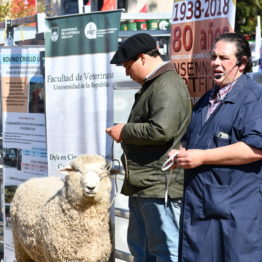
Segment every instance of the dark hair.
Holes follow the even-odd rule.
[[[237,51],[236,56],[237,60],[237,64],[240,65],[242,64],[244,55],[246,58],[246,66],[244,70],[244,73],[251,72],[252,70],[252,63],[251,50],[248,42],[244,37],[243,35],[236,33],[227,33],[220,35],[215,41],[216,44],[219,41],[233,42],[236,43]]]
[[[160,51],[159,53],[159,49],[155,48],[157,49],[153,49],[145,53],[146,54],[153,57],[161,56]]]
[[[161,56],[161,55],[158,49],[156,48],[157,49],[153,49],[144,53],[145,54],[146,54],[153,57]],[[141,54],[137,55],[134,57],[130,59],[134,61],[138,60],[138,59],[140,55]]]

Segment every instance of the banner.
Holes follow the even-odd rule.
[[[171,24],[171,38],[170,47],[171,59],[174,63],[177,71],[183,78],[188,86],[193,105],[208,89],[212,88],[212,80],[210,68],[210,54],[214,41],[220,34],[234,31],[236,6],[236,0],[175,0],[174,3]]]
[[[2,100],[3,146],[3,161],[4,165],[3,169],[4,205],[4,262],[15,262],[10,220],[10,203],[16,189],[19,184],[32,177],[38,177],[47,176],[47,168],[46,137],[45,129],[44,84],[43,59],[43,47],[1,47],[1,76]]]
[[[57,169],[65,165],[79,154],[96,153],[110,159],[112,140],[105,134],[105,129],[113,124],[113,73],[111,70],[110,61],[117,47],[120,22],[121,11],[117,11],[101,12],[47,19],[48,32],[45,34],[46,52],[45,64],[46,70],[45,80],[46,86],[46,110],[48,153],[48,159],[49,175],[53,175],[57,174]]]

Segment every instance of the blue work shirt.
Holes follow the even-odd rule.
[[[182,219],[182,226],[180,244],[180,262],[262,262],[262,161],[257,161],[249,164],[239,165],[205,165],[192,169],[186,170],[185,175],[184,203]],[[262,87],[246,75],[242,75],[212,115],[206,122],[206,117],[211,90],[202,97],[194,109],[191,123],[186,134],[187,149],[208,149],[220,147],[236,143],[241,141],[254,148],[262,149]]]

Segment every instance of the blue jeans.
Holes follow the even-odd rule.
[[[164,199],[152,198],[147,198],[129,197],[129,211],[130,213],[127,239],[129,248],[131,253],[134,257],[134,262],[178,262],[179,226],[180,212],[182,201],[181,199],[168,200],[167,208],[165,208]]]

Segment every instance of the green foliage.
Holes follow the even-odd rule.
[[[262,15],[262,0],[237,0],[236,12],[236,16],[235,31],[240,33],[249,34],[255,34],[256,27],[257,21],[257,17],[258,15]]]
[[[10,17],[10,1],[0,0],[0,21],[4,21],[5,19],[9,19]]]

